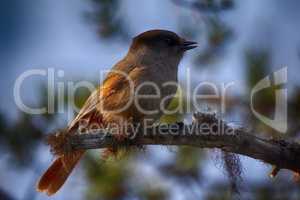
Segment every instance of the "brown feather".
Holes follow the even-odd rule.
[[[67,163],[64,163],[66,160],[62,157],[56,159],[43,175],[40,179],[37,185],[37,191],[47,193],[48,196],[55,194],[61,187],[65,182],[74,168],[78,161],[79,161],[83,154],[83,152],[79,152],[81,153],[76,153],[76,155],[73,155],[72,159],[68,159]],[[66,167],[67,164],[67,169]]]
[[[43,192],[47,190],[50,184],[50,180],[53,180],[55,177],[58,170],[62,167],[62,163],[60,158],[59,158],[57,159],[56,159],[43,175],[38,182],[37,186],[37,190],[41,192]]]

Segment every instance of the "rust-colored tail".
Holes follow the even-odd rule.
[[[40,192],[45,192],[48,196],[55,194],[62,186],[65,182],[77,163],[80,159],[82,156],[84,152],[82,151],[77,153],[73,155],[72,156],[70,160],[70,156],[67,160],[65,156],[64,156],[57,158],[51,165],[44,174],[43,174],[38,182],[37,186],[37,190]]]

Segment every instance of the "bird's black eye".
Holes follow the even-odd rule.
[[[171,38],[165,38],[164,41],[165,41],[167,45],[171,46],[175,43],[174,42]]]

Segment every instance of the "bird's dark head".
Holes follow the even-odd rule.
[[[133,40],[130,49],[131,52],[138,52],[140,51],[145,53],[146,54],[153,54],[158,55],[163,58],[164,57],[174,58],[177,57],[180,59],[185,51],[192,49],[197,47],[195,42],[188,41],[180,37],[175,33],[170,31],[164,30],[150,30],[140,34],[133,38]]]

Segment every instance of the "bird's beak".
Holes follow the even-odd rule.
[[[197,42],[189,41],[184,40],[180,46],[180,48],[184,51],[190,50],[196,48],[197,46]]]

